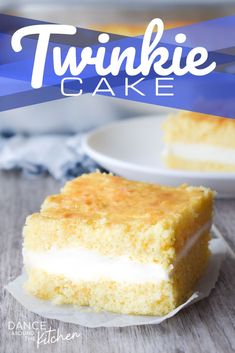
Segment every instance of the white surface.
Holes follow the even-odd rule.
[[[208,296],[214,287],[218,277],[222,261],[227,252],[227,247],[225,241],[222,239],[213,239],[210,243],[210,248],[212,253],[207,270],[205,274],[198,283],[194,293],[192,295],[187,301],[165,316],[139,316],[118,314],[107,312],[102,312],[98,313],[94,312],[89,308],[78,308],[70,305],[56,306],[47,301],[38,299],[26,293],[23,287],[23,285],[26,279],[26,275],[22,274],[6,286],[6,288],[25,308],[46,318],[55,319],[66,322],[73,323],[92,328],[101,327],[121,327],[137,325],[154,324],[159,324],[163,321],[175,315],[184,308]],[[214,228],[215,236],[218,230]]]
[[[153,116],[133,119],[111,124],[96,130],[87,135],[84,139],[83,146],[84,152],[106,169],[117,174],[133,180],[157,183],[165,185],[176,186],[184,183],[197,186],[203,185],[217,191],[219,197],[235,197],[235,173],[209,172],[178,170],[169,169],[164,166],[162,160],[162,153],[164,149],[161,126],[165,116]]]

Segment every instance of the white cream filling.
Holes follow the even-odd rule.
[[[105,279],[119,282],[138,283],[168,281],[170,273],[160,264],[154,263],[139,263],[130,259],[126,256],[114,257],[102,255],[93,250],[88,250],[81,247],[69,248],[58,249],[54,248],[47,251],[33,251],[23,250],[24,263],[26,267],[40,269],[55,275],[61,275],[75,282],[84,281],[97,281],[101,279]],[[197,240],[206,230],[210,228],[210,224],[208,222],[190,238],[177,258],[175,263],[186,254]]]
[[[174,155],[186,159],[194,161],[208,161],[220,163],[225,164],[235,164],[235,149],[226,148],[218,147],[201,143],[195,144],[176,143],[174,144],[170,144],[165,146],[164,155]]]

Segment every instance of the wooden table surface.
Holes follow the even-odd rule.
[[[71,324],[62,323],[55,320],[47,320],[24,309],[7,291],[3,289],[4,285],[21,273],[22,263],[22,257],[21,253],[22,241],[21,230],[27,215],[38,210],[42,201],[47,194],[58,192],[61,184],[49,177],[25,178],[21,174],[10,172],[0,172],[0,212],[1,260],[1,324],[0,353],[53,352],[62,353],[66,352],[73,353],[77,352],[88,353],[159,353],[177,352],[214,353],[218,352],[225,353],[235,352],[235,309],[234,305],[235,275],[234,271],[235,260],[231,253],[223,263],[217,285],[208,298],[201,301],[182,311],[176,316],[159,325],[152,325],[122,328],[105,328],[91,329]],[[64,336],[68,333],[79,332],[79,337],[66,342],[61,340],[53,344],[40,345],[37,350],[35,342],[26,336],[19,335],[12,335],[11,325],[15,325],[20,322],[32,323],[45,320],[47,328],[57,329]],[[235,200],[217,200],[215,210],[215,222],[232,250],[235,251]]]

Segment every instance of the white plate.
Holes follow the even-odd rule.
[[[131,119],[111,124],[93,131],[86,136],[84,140],[83,146],[85,153],[103,167],[110,171],[129,179],[157,183],[165,185],[176,186],[183,183],[196,186],[201,185],[212,188],[218,192],[218,197],[235,197],[235,173],[208,172],[177,170],[168,169],[163,165],[161,157],[164,145],[163,145],[161,124],[165,116],[151,116]]]

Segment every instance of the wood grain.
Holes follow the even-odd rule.
[[[38,352],[77,353],[117,353],[121,352],[128,353],[179,353],[183,352],[208,353],[229,353],[235,351],[234,320],[235,316],[234,299],[235,277],[234,271],[235,259],[229,254],[223,264],[217,285],[209,297],[184,310],[175,317],[157,326],[152,325],[123,328],[108,328],[90,329],[75,325],[62,323],[55,320],[47,320],[29,312],[13,299],[10,294],[3,289],[4,285],[21,273],[22,261],[21,251],[22,241],[21,231],[26,215],[38,210],[43,199],[48,194],[57,192],[61,185],[50,177],[27,178],[18,173],[6,172],[0,172],[0,202],[1,272],[1,320],[0,353],[30,353],[36,351],[36,343],[21,336],[12,336],[8,328],[9,321],[18,322],[24,322],[45,321],[48,328],[58,329],[63,334],[79,331],[80,337],[68,342],[60,341],[54,344],[50,344],[39,347]],[[235,200],[217,200],[216,205],[215,222],[222,232],[231,249],[235,250]]]

